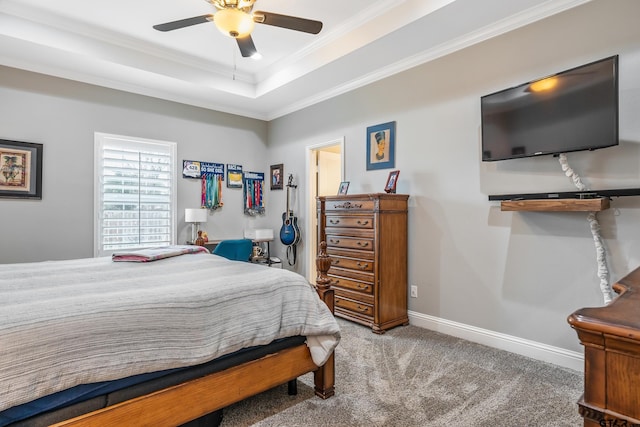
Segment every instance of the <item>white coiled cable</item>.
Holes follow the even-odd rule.
[[[600,287],[604,300],[606,305],[612,301],[612,290],[609,281],[609,274],[606,262],[606,253],[600,231],[600,225],[595,212],[590,212],[587,217],[595,244],[598,266],[598,270],[597,274],[600,280]],[[571,179],[580,192],[588,190],[582,182],[580,178],[568,164],[566,154],[559,154],[559,160],[565,175]]]

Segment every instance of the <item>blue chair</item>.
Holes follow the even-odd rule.
[[[233,239],[229,240],[223,240],[217,244],[212,253],[231,260],[244,261],[248,262],[251,256],[253,243],[251,239]]]

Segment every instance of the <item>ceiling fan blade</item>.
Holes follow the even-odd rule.
[[[253,13],[255,23],[257,23],[279,27],[313,34],[317,34],[321,31],[323,24],[322,22],[308,19],[262,11],[257,11]]]
[[[165,32],[182,28],[202,23],[208,22],[213,20],[213,16],[214,15],[210,14],[189,18],[179,20],[156,25],[153,26],[154,29]]]
[[[242,57],[250,57],[256,54],[257,50],[252,39],[251,34],[244,37],[240,37],[236,38],[238,46],[241,52]]]

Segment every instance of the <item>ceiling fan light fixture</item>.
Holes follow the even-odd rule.
[[[254,27],[254,22],[251,15],[235,8],[227,8],[217,11],[214,16],[214,23],[219,30],[225,35],[235,38],[247,36],[251,33]]]

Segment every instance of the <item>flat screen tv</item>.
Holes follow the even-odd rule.
[[[482,161],[493,161],[587,150],[592,150],[618,145],[618,56],[616,55],[543,78],[481,97]]]

